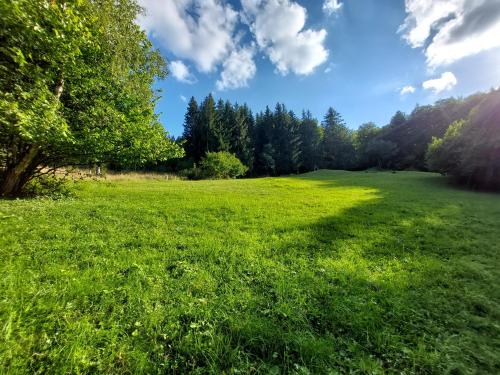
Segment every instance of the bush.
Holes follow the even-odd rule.
[[[220,179],[235,178],[244,175],[248,169],[235,155],[227,152],[208,152],[201,162],[198,168],[193,168],[192,174],[196,177],[211,179]]]
[[[53,174],[49,174],[47,175],[43,175],[35,178],[26,184],[23,190],[22,195],[29,197],[46,197],[54,199],[66,198],[71,196],[71,191],[68,185],[68,180],[61,176],[57,176]]]

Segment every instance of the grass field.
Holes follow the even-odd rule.
[[[11,373],[293,373],[305,374],[340,373],[500,373],[500,196],[460,190],[448,186],[442,176],[417,172],[379,173],[321,171],[296,177],[197,182],[123,177],[101,182],[89,181],[76,184],[74,198],[0,201],[0,373]]]

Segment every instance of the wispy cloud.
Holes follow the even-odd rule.
[[[439,66],[450,64],[465,57],[500,46],[500,0],[485,0],[481,1],[463,0],[406,0],[406,8],[407,16],[399,31],[412,48],[424,48],[428,66],[433,69]]]
[[[445,72],[439,78],[433,79],[423,82],[422,87],[427,90],[431,90],[435,93],[439,93],[443,91],[448,91],[452,89],[458,82],[455,76],[452,72]]]
[[[341,0],[324,0],[322,9],[327,15],[331,15],[341,10],[341,9],[343,5],[340,1]]]
[[[190,72],[188,67],[182,62],[182,61],[178,60],[176,61],[172,61],[170,64],[170,70],[174,78],[181,82],[191,84],[195,82],[196,82],[196,80],[192,73]]]
[[[400,91],[400,95],[403,96],[405,95],[414,93],[416,90],[414,86],[408,85],[409,86],[404,86]]]

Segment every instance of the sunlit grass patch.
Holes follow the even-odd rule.
[[[319,172],[293,177],[221,181],[191,181],[133,178],[80,182],[74,198],[55,201],[49,199],[0,201],[0,327],[4,339],[0,343],[0,372],[150,373],[155,372],[263,373],[394,372],[418,373],[471,372],[494,373],[500,371],[500,291],[500,260],[499,245],[500,199],[497,195],[473,193],[448,187],[440,176],[422,173]]]

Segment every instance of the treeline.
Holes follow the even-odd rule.
[[[190,99],[185,117],[183,135],[179,141],[183,145],[186,155],[180,165],[184,166],[197,163],[209,152],[227,151],[236,155],[249,169],[249,175],[278,175],[310,171],[320,168],[343,169],[355,168],[355,155],[354,134],[346,125],[339,113],[330,107],[321,125],[308,111],[304,111],[300,118],[292,111],[287,110],[284,104],[278,103],[272,111],[268,106],[265,111],[253,115],[247,105],[234,104],[220,100],[216,104],[212,95],[208,95],[199,106],[194,97]]]
[[[199,163],[208,152],[226,151],[235,155],[248,167],[248,175],[255,176],[300,173],[324,168],[329,169],[361,170],[375,167],[398,170],[432,170],[451,175],[451,170],[445,169],[430,160],[429,143],[436,149],[437,139],[444,137],[450,125],[462,120],[468,124],[469,131],[474,133],[477,121],[483,121],[481,114],[491,120],[491,136],[489,142],[498,146],[500,120],[496,113],[492,115],[498,95],[498,90],[462,98],[452,98],[438,101],[434,105],[418,106],[408,115],[398,110],[387,125],[379,127],[373,123],[362,124],[356,131],[350,129],[337,111],[330,107],[320,123],[309,111],[303,111],[300,117],[278,102],[272,111],[269,107],[254,116],[246,104],[240,105],[220,100],[216,102],[210,94],[199,105],[193,97],[189,102],[184,123],[184,133],[178,141],[183,145],[186,156],[175,163],[174,168],[179,169],[186,168]],[[469,184],[479,187],[483,184],[479,177],[467,180]],[[490,181],[484,185],[491,188],[495,185]],[[485,146],[483,141],[477,147]]]

